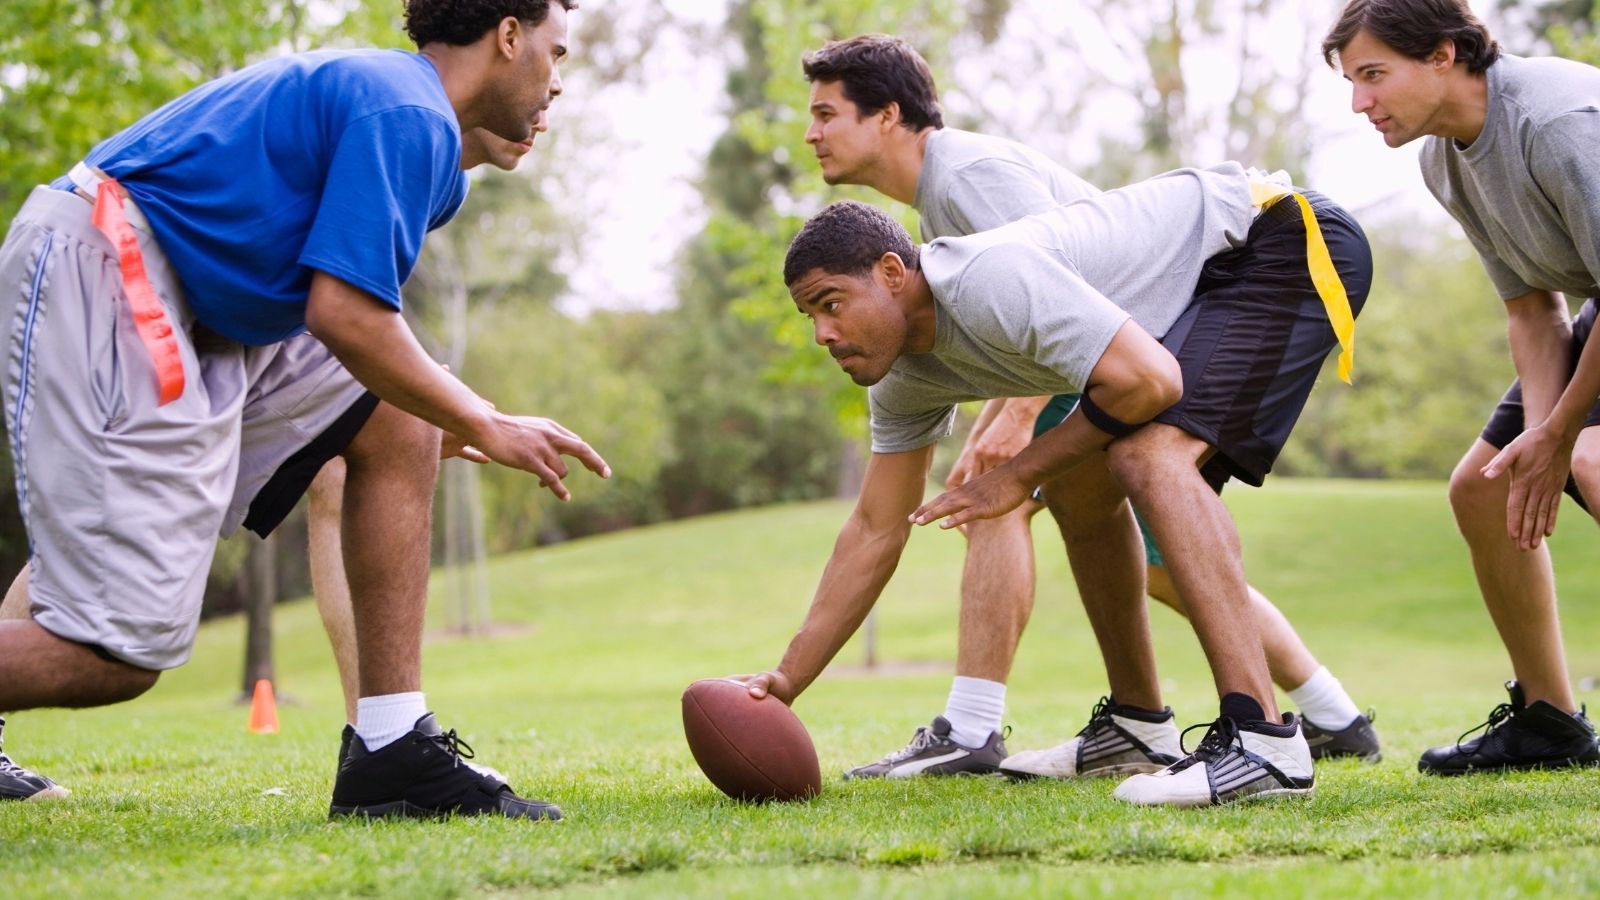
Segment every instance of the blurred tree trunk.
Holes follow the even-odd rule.
[[[246,647],[242,692],[246,699],[250,696],[257,681],[261,679],[275,681],[272,647],[272,609],[278,597],[277,560],[277,542],[272,534],[253,546],[247,563],[239,576],[245,581]]]

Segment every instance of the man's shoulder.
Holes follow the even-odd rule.
[[[1562,57],[1522,57],[1506,54],[1489,69],[1499,91],[1499,99],[1513,118],[1523,120],[1536,130],[1561,120],[1573,112],[1600,112],[1600,68]]]
[[[308,93],[319,95],[359,115],[406,108],[430,110],[453,118],[447,94],[432,64],[418,54],[397,50],[344,49],[312,51],[290,55],[261,65],[277,67],[277,71],[262,73],[270,76],[299,78]]]

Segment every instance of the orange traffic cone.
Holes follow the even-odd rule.
[[[253,733],[278,733],[278,725],[273,688],[270,680],[260,679],[255,682],[248,722],[248,730]]]

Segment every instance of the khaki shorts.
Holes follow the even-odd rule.
[[[173,271],[150,233],[138,231],[148,274],[176,331],[186,380],[181,397],[158,407],[155,368],[135,329],[113,247],[91,223],[92,205],[78,195],[39,187],[30,195],[0,249],[0,321],[8,331],[4,402],[20,508],[30,541],[30,608],[35,622],[59,637],[97,647],[117,659],[152,670],[173,668],[188,660],[216,539],[237,529],[281,466],[331,431],[346,434],[336,448],[320,442],[328,456],[337,455],[362,423],[349,414],[371,407],[371,398],[324,346],[308,334],[259,348],[222,339],[196,325]]]

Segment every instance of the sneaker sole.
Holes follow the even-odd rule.
[[[15,800],[25,802],[39,802],[65,798],[71,795],[71,791],[58,785],[53,785],[26,797],[14,795],[0,798],[0,800]]]
[[[1458,769],[1431,768],[1419,761],[1418,768],[1420,773],[1448,777],[1475,774],[1491,774],[1499,772],[1508,772],[1550,770],[1570,768],[1591,768],[1600,767],[1600,759],[1576,757],[1530,763],[1512,764],[1493,766],[1469,767]]]
[[[1281,797],[1296,797],[1309,798],[1314,792],[1314,787],[1307,788],[1282,788],[1265,790],[1231,798],[1214,805],[1226,805],[1236,803],[1257,801]]]
[[[1375,751],[1369,754],[1365,754],[1354,752],[1335,752],[1318,755],[1313,751],[1312,758],[1313,762],[1324,761],[1335,761],[1353,759],[1368,764],[1375,764],[1381,762],[1382,758],[1381,751]]]
[[[443,811],[422,807],[403,800],[389,803],[365,805],[330,805],[329,819],[348,818],[406,818],[440,820],[463,814],[452,811]],[[563,821],[563,815],[531,817],[509,816],[496,812],[486,812],[479,815],[499,815],[505,818],[519,818],[534,821]]]
[[[1016,782],[1044,779],[1060,781],[1068,781],[1084,778],[1104,778],[1155,773],[1169,764],[1152,764],[1130,764],[1106,767],[1069,775],[1058,775],[1000,768],[999,773],[1004,775],[1009,779]]]

